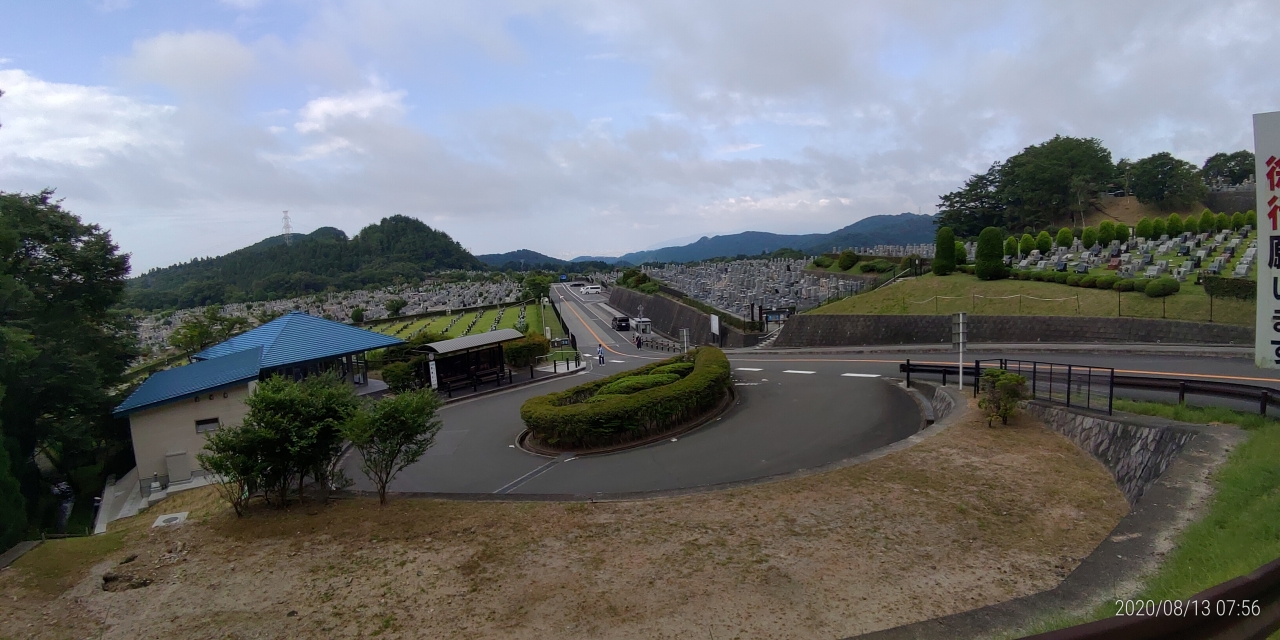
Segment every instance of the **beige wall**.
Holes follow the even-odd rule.
[[[155,475],[168,476],[167,455],[184,451],[189,468],[198,473],[199,466],[195,456],[203,450],[206,434],[196,432],[195,421],[218,417],[223,427],[239,426],[248,410],[244,401],[256,385],[254,381],[243,385],[201,395],[198,401],[188,398],[135,413],[130,415],[131,436],[140,480],[146,484]],[[188,478],[173,478],[169,481],[180,481]]]

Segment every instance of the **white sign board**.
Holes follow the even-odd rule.
[[[1280,125],[1280,111],[1254,115],[1255,153],[1256,215],[1258,226],[1258,253],[1266,256],[1258,261],[1258,281],[1255,332],[1255,363],[1259,368],[1280,369],[1280,228]]]
[[[717,314],[710,314],[709,317],[710,319],[711,333],[718,336],[720,335],[720,320]]]
[[[433,359],[429,361],[429,369],[430,385],[432,389],[438,389],[439,387],[437,375],[437,370],[436,363]]]

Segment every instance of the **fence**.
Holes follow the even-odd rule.
[[[1266,416],[1271,406],[1280,407],[1280,389],[1254,385],[1203,380],[1117,374],[1110,368],[1003,359],[986,359],[964,367],[963,375],[976,380],[984,368],[1002,368],[1028,377],[1028,386],[1034,398],[1061,404],[1111,413],[1115,389],[1120,388],[1176,393],[1178,403],[1184,403],[1187,395],[1195,395],[1257,401],[1259,414]],[[958,364],[914,363],[908,360],[898,368],[906,374],[908,382],[912,373],[941,375],[945,386],[948,377],[957,373]]]

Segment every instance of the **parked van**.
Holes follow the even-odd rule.
[[[586,285],[582,287],[581,292],[583,294],[598,294],[602,293],[602,289],[600,285]]]

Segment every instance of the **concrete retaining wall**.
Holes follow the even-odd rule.
[[[709,314],[666,297],[646,294],[620,287],[612,287],[609,294],[609,305],[634,317],[641,316],[640,308],[643,304],[643,316],[650,319],[655,330],[667,337],[677,340],[681,329],[689,328],[691,344],[701,345],[716,344],[711,328]],[[754,346],[760,337],[756,335],[746,335],[741,331],[722,322],[720,328],[723,334],[723,342],[720,346],[731,348]]]
[[[1132,507],[1161,475],[1188,442],[1196,435],[1195,431],[1171,426],[1151,426],[1121,418],[1085,412],[1039,402],[1031,402],[1026,405],[1027,410],[1038,417],[1050,428],[1063,435],[1103,464],[1112,473],[1117,485]]]
[[[941,420],[948,415],[954,410],[956,403],[952,396],[945,391],[943,387],[936,386],[931,403],[935,416],[935,420]]]
[[[970,315],[969,341],[973,343],[1034,343],[1038,342],[1224,344],[1252,345],[1254,340],[1253,327],[1144,318],[1117,318],[1074,316],[1016,316]],[[774,344],[778,347],[808,347],[951,343],[951,318],[943,315],[862,315],[802,314],[789,319]]]
[[[1256,190],[1251,188],[1229,191],[1210,192],[1204,200],[1204,204],[1215,213],[1225,212],[1229,215],[1236,212],[1243,212],[1255,209],[1256,205]]]

